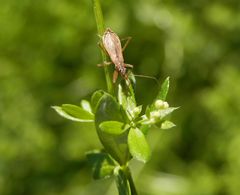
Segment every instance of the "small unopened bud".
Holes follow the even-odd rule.
[[[169,104],[166,102],[162,103],[165,105],[163,105],[164,109],[165,109],[169,108]]]
[[[158,109],[162,109],[163,107],[164,101],[160,100],[156,100],[155,103],[155,107]]]
[[[137,115],[141,112],[141,107],[136,107],[133,109],[133,113]]]
[[[158,109],[165,109],[169,107],[168,103],[164,101],[160,100],[156,100],[155,103],[155,107]]]

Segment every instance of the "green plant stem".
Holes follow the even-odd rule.
[[[105,29],[103,17],[100,1],[101,0],[92,0],[93,2],[93,6],[97,28],[98,33],[101,37],[104,33]],[[113,94],[113,84],[111,78],[110,71],[109,73],[109,68],[106,66],[104,66],[105,78],[106,78],[107,88],[109,93],[112,94]],[[102,60],[104,63],[107,59],[107,57],[105,53],[101,50]]]
[[[101,7],[100,0],[92,0],[93,2],[93,6],[97,28],[98,33],[101,37],[104,33],[105,29],[102,11]],[[119,189],[119,194],[123,194],[121,193],[124,192],[128,191],[128,194],[131,195],[137,195],[137,193],[129,167],[126,166],[123,170],[124,177],[126,178],[128,182],[126,184],[125,183],[120,181],[121,184],[124,184],[124,186],[125,190],[121,191],[121,186],[117,189]],[[109,70],[107,66],[104,66],[104,69],[106,80],[108,92],[111,94],[113,94],[114,90],[113,89],[113,84],[111,78],[111,76]],[[106,54],[102,51],[101,52],[103,62],[107,60],[107,58]],[[124,179],[121,177],[119,177],[119,179]]]
[[[134,182],[129,168],[128,166],[125,170],[125,173],[128,180],[131,192],[131,195],[138,195]]]

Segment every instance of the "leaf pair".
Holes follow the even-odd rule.
[[[76,106],[77,105],[68,104],[64,104],[61,106],[52,106],[52,107],[58,114],[67,119],[78,122],[93,122],[94,120],[94,115],[91,111],[91,108],[89,102],[85,100],[83,100],[82,103],[82,107]]]
[[[149,159],[151,155],[150,147],[149,146],[147,142],[144,134],[137,128],[132,128],[128,125],[123,126],[125,125],[123,123],[116,121],[104,121],[106,122],[102,122],[99,126],[102,131],[109,134],[114,135],[119,135],[123,133],[127,130],[130,129],[128,133],[127,141],[130,153],[136,159],[143,162],[147,162]]]

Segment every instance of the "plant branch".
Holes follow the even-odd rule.
[[[93,8],[95,16],[95,20],[96,20],[98,34],[101,36],[104,34],[105,29],[103,16],[101,7],[100,0],[92,0],[93,2]],[[106,78],[107,88],[109,93],[112,94],[113,94],[113,84],[111,78],[111,76],[109,70],[107,66],[104,66],[105,78]],[[105,53],[102,51],[101,50],[102,60],[103,62],[106,61],[107,57]]]
[[[128,166],[125,171],[129,184],[131,192],[131,195],[138,195],[134,182],[129,168]]]

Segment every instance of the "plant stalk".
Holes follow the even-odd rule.
[[[130,195],[138,195],[136,190],[132,176],[130,170],[128,166],[127,166],[123,168],[121,172],[120,169],[116,176],[117,180],[116,179],[119,192],[119,195],[127,194]],[[95,16],[95,20],[96,20],[98,34],[101,36],[104,34],[105,29],[103,16],[101,7],[100,0],[92,0],[93,2],[93,8]],[[111,76],[109,70],[107,66],[104,66],[104,69],[107,86],[108,91],[110,94],[114,94],[113,85],[111,78]],[[107,57],[105,53],[101,50],[102,60],[103,62],[107,60]]]
[[[103,16],[101,7],[100,0],[92,0],[93,2],[93,7],[95,18],[96,21],[98,34],[101,36],[104,34],[105,28]],[[110,94],[113,94],[113,84],[111,78],[110,71],[109,73],[109,68],[106,66],[102,67],[104,68],[105,77],[107,85],[107,89]],[[107,57],[105,53],[101,50],[102,59],[103,63],[107,60]]]
[[[132,177],[131,172],[128,166],[125,171],[127,179],[129,183],[131,194],[132,195],[138,195],[134,182]]]

